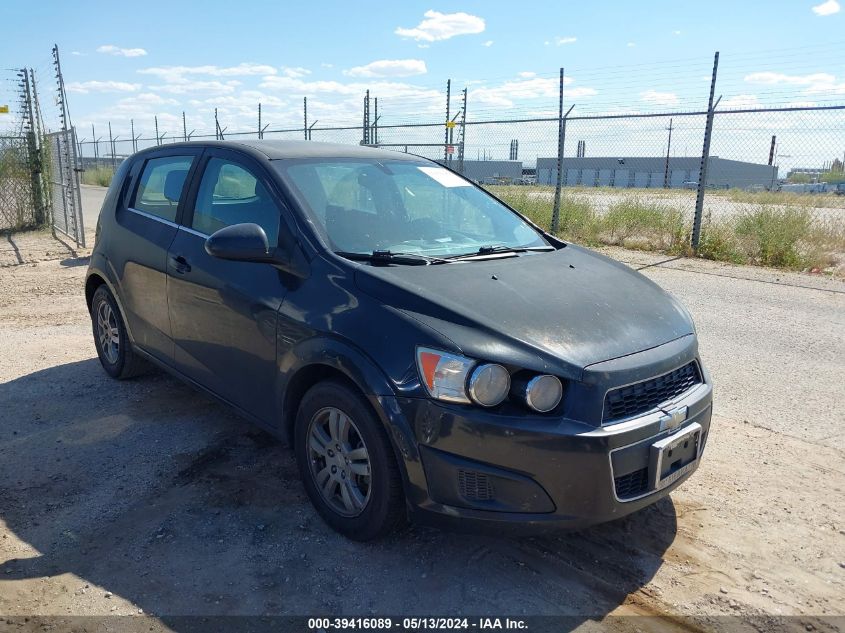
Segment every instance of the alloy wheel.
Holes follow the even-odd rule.
[[[112,365],[118,363],[120,348],[120,334],[116,315],[108,301],[103,300],[98,304],[97,311],[97,330],[101,349],[108,362]]]
[[[359,429],[348,415],[336,407],[326,407],[316,412],[310,422],[307,435],[310,472],[323,500],[336,512],[342,516],[351,517],[361,514],[369,501],[371,490],[371,469],[369,453]]]

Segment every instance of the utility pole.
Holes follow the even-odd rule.
[[[670,172],[669,168],[670,164],[670,154],[672,134],[673,124],[673,120],[674,119],[670,118],[670,123],[668,129],[669,134],[668,137],[667,150],[665,163],[664,182],[664,188],[668,189],[670,185]]]

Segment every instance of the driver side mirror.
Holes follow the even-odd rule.
[[[280,240],[280,245],[271,249],[264,229],[256,223],[242,223],[221,228],[206,239],[204,247],[208,254],[219,259],[235,261],[268,263],[303,280],[310,276],[310,265],[292,235],[283,233],[288,239]]]
[[[243,223],[229,226],[220,229],[207,238],[205,245],[205,249],[208,254],[219,259],[238,261],[267,262],[272,260],[267,235],[262,227],[253,223]]]

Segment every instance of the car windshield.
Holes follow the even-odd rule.
[[[533,248],[548,246],[540,233],[500,202],[458,175],[433,163],[398,160],[379,161],[330,159],[326,160],[276,160],[274,164],[288,184],[295,190],[317,229],[332,249],[339,252],[368,254],[377,251],[439,257],[455,256],[476,253],[481,249]]]

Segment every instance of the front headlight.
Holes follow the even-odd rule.
[[[448,402],[466,404],[472,403],[485,407],[494,407],[500,404],[511,394],[513,400],[520,401],[531,410],[540,413],[549,413],[557,407],[563,397],[563,385],[557,377],[550,375],[533,375],[526,371],[517,371],[512,382],[511,375],[507,368],[499,364],[482,362],[460,355],[429,348],[419,347],[416,354],[417,365],[421,381],[429,395],[435,399]]]
[[[491,407],[498,405],[506,398],[510,389],[510,374],[504,367],[498,364],[489,363],[480,365],[473,370],[468,383],[468,392],[473,401],[482,406]]]
[[[423,384],[431,397],[449,402],[466,403],[470,402],[466,389],[467,377],[475,362],[471,359],[461,356],[427,348],[417,348],[417,363]]]

